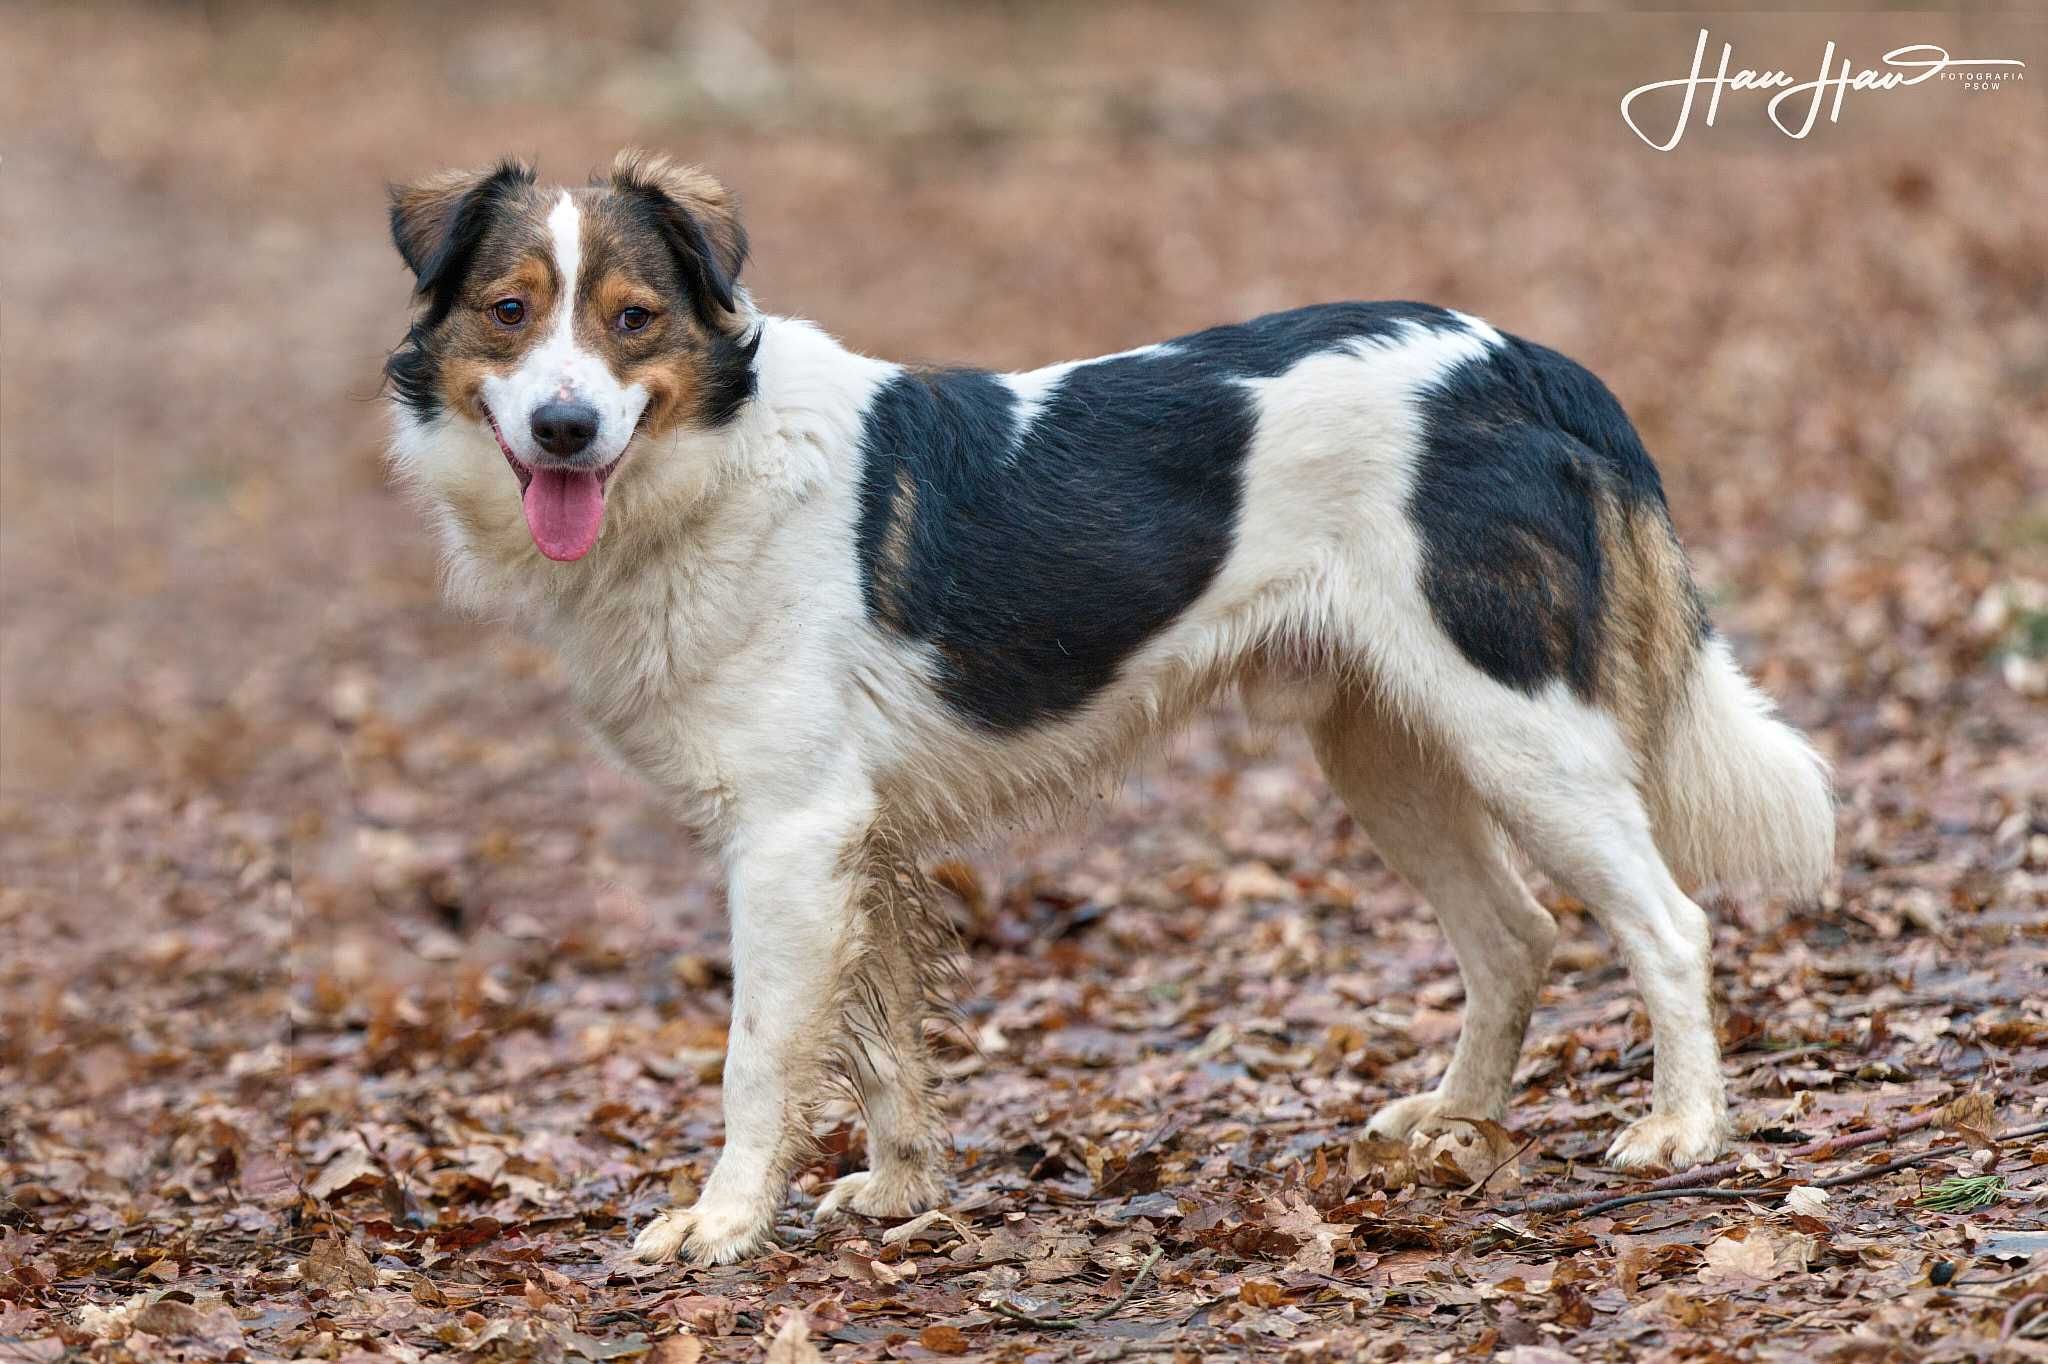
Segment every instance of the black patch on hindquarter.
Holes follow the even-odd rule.
[[[1502,683],[1528,692],[1561,675],[1582,698],[1591,698],[1597,685],[1604,609],[1611,571],[1599,531],[1600,502],[1609,498],[1623,515],[1647,503],[1663,514],[1664,496],[1656,469],[1620,405],[1597,377],[1556,351],[1510,336],[1502,346],[1455,369],[1424,398],[1425,447],[1408,510],[1424,541],[1424,591],[1437,621],[1469,661]]]
[[[1083,363],[1056,382],[1021,433],[1017,398],[1003,379],[975,370],[908,371],[886,384],[871,402],[863,435],[864,482],[858,541],[866,608],[875,622],[936,649],[939,693],[958,712],[986,730],[1008,731],[1068,714],[1113,680],[1122,662],[1184,611],[1207,587],[1232,546],[1242,494],[1243,464],[1257,423],[1253,397],[1238,380],[1276,376],[1308,356],[1388,332],[1404,324],[1449,325],[1450,314],[1422,304],[1329,304],[1199,332],[1147,352]]]

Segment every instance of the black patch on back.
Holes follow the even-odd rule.
[[[1437,621],[1469,661],[1503,684],[1530,692],[1561,675],[1581,697],[1591,697],[1596,686],[1607,572],[1598,523],[1599,502],[1610,498],[1625,512],[1648,502],[1664,514],[1664,497],[1656,468],[1618,402],[1596,376],[1553,350],[1509,336],[1500,348],[1457,367],[1424,397],[1425,447],[1408,509],[1424,540],[1424,591]]]
[[[995,374],[972,370],[907,371],[884,386],[871,402],[863,435],[864,482],[858,538],[865,604],[873,621],[936,648],[940,694],[958,712],[986,730],[1009,731],[1069,714],[1114,679],[1123,661],[1186,610],[1207,587],[1232,547],[1256,413],[1252,396],[1237,380],[1278,376],[1307,356],[1412,324],[1447,325],[1449,314],[1418,304],[1340,304],[1277,314],[1180,338],[1153,352],[1083,363],[1054,384],[1021,434],[1017,398]]]

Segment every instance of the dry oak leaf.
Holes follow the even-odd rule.
[[[1832,1197],[1823,1189],[1806,1184],[1790,1189],[1785,1196],[1784,1207],[1790,1213],[1810,1217],[1824,1217],[1829,1207]]]
[[[1951,1102],[1941,1112],[1940,1126],[1962,1137],[1967,1144],[1982,1150],[1996,1150],[1995,1100],[1990,1094],[1975,1090]]]
[[[194,1341],[204,1345],[211,1357],[224,1358],[244,1345],[240,1322],[232,1310],[217,1298],[204,1306],[165,1295],[153,1301],[134,1314],[131,1325],[135,1332],[168,1340]]]
[[[103,1307],[90,1303],[79,1307],[74,1320],[80,1329],[97,1338],[118,1340],[123,1338],[130,1332],[135,1317],[149,1302],[150,1294],[139,1293],[112,1307]]]
[[[811,1342],[807,1320],[801,1311],[791,1311],[786,1316],[781,1327],[770,1343],[765,1356],[766,1364],[822,1364],[822,1357],[816,1346]]]
[[[701,1340],[691,1334],[678,1334],[664,1339],[657,1344],[649,1357],[648,1364],[697,1364],[704,1358],[705,1348]]]
[[[1340,1248],[1349,1248],[1351,1228],[1347,1224],[1324,1222],[1322,1215],[1297,1192],[1289,1192],[1286,1205],[1269,1198],[1266,1203],[1269,1229],[1292,1241],[1295,1247],[1287,1267],[1326,1275],[1334,1271],[1336,1251]]]
[[[1419,1135],[1411,1141],[1413,1164],[1426,1183],[1453,1188],[1465,1188],[1487,1179],[1489,1190],[1509,1189],[1521,1181],[1518,1158],[1520,1142],[1499,1123],[1484,1119],[1447,1118],[1448,1128],[1432,1137]]]
[[[1392,1192],[1408,1187],[1419,1180],[1408,1142],[1363,1137],[1352,1141],[1346,1149],[1345,1170],[1347,1177],[1354,1183],[1376,1176],[1376,1187]]]
[[[335,1155],[307,1187],[307,1193],[314,1198],[324,1200],[344,1191],[359,1181],[379,1182],[383,1178],[373,1157],[362,1146],[350,1146]]]
[[[375,1287],[378,1281],[377,1273],[360,1244],[340,1237],[329,1237],[315,1244],[300,1268],[304,1283],[336,1292]]]
[[[1761,1226],[1737,1227],[1704,1248],[1698,1279],[1702,1286],[1735,1289],[1753,1286],[1792,1272],[1804,1273],[1814,1245],[1812,1238],[1798,1234],[1776,1232]]]
[[[924,1348],[938,1354],[947,1355],[965,1354],[969,1348],[969,1341],[963,1332],[956,1327],[943,1324],[934,1324],[923,1329],[918,1336],[919,1344]]]
[[[1288,1300],[1287,1291],[1277,1283],[1266,1279],[1252,1278],[1244,1281],[1239,1288],[1239,1300],[1249,1305],[1268,1308],[1284,1306]]]
[[[944,1209],[932,1209],[910,1220],[889,1228],[880,1235],[880,1242],[886,1246],[902,1245],[914,1241],[927,1243],[936,1248],[958,1239],[974,1244],[974,1239],[960,1220]]]

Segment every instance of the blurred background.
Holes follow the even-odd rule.
[[[115,1175],[136,1162],[110,1123],[163,1134],[213,1104],[255,1130],[289,1119],[298,1157],[315,1162],[426,1069],[482,1095],[544,1080],[560,1065],[624,1066],[651,1116],[721,1040],[724,959],[717,887],[653,801],[598,761],[564,706],[560,667],[500,625],[459,620],[438,603],[430,538],[383,478],[380,363],[406,323],[409,281],[384,233],[385,183],[517,153],[576,183],[632,142],[701,162],[739,191],[755,250],[745,278],[763,308],[810,317],[855,347],[892,357],[1031,367],[1317,300],[1412,297],[1457,307],[1564,350],[1606,378],[1642,428],[1719,621],[1762,681],[1842,767],[1844,882],[1831,922],[1937,964],[1958,913],[2015,931],[2047,866],[2048,133],[2041,12],[1687,15],[1584,5],[1565,15],[1323,3],[606,3],[562,16],[538,5],[9,5],[0,11],[0,622],[0,1080]],[[1448,957],[1289,741],[1263,746],[1222,715],[1069,830],[976,850],[954,871],[976,931],[980,990],[1093,969],[1043,953],[1044,926],[1123,905],[1126,924],[1171,923],[1185,949],[1289,933],[1261,907],[1317,895],[1346,911],[1315,921],[1320,951],[1380,994],[1455,989]],[[1811,71],[1831,38],[1863,66],[1906,42],[2031,60],[2026,82],[1981,92],[1951,81],[1848,97],[1839,123],[1794,142],[1739,94],[1667,155],[1643,145],[1617,114],[1624,90],[1685,73],[1702,24],[1737,44],[1736,63]],[[1383,1082],[1391,1093],[1443,1061],[1428,1037]],[[692,1107],[676,1151],[715,1131],[709,1099]],[[1784,911],[1750,905],[1735,923],[1768,934]],[[1258,1013],[1256,984],[1218,987]]]

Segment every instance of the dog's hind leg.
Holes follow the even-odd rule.
[[[849,1211],[876,1218],[902,1218],[937,1205],[943,1197],[952,1148],[939,1102],[938,1074],[926,1037],[926,1020],[946,1015],[956,982],[958,944],[933,887],[908,856],[879,834],[867,848],[863,911],[868,921],[864,948],[846,1005],[846,1030],[841,1043],[844,1068],[854,1084],[868,1129],[869,1168],[839,1178],[821,1201],[816,1214],[822,1221]]]
[[[1511,861],[1507,840],[1479,797],[1447,758],[1368,700],[1344,703],[1309,728],[1325,773],[1386,863],[1429,902],[1453,946],[1465,988],[1466,1014],[1449,1066],[1435,1090],[1393,1101],[1375,1113],[1367,1129],[1375,1136],[1434,1135],[1450,1117],[1502,1119],[1530,1015],[1544,979],[1558,928],[1548,912],[1535,902]]]
[[[1685,1167],[1711,1158],[1725,1148],[1728,1132],[1727,1110],[1710,1001],[1710,929],[1704,913],[1679,889],[1653,838],[1648,812],[1636,784],[1638,764],[1614,718],[1577,698],[1560,682],[1530,694],[1454,676],[1409,697],[1409,703],[1511,838],[1559,888],[1584,904],[1613,940],[1645,1003],[1655,1049],[1651,1115],[1626,1127],[1610,1148],[1609,1158],[1619,1165]]]
[[[1513,837],[1559,888],[1581,901],[1613,940],[1644,1000],[1655,1052],[1650,1115],[1627,1126],[1609,1148],[1608,1158],[1618,1166],[1683,1168],[1715,1157],[1726,1147],[1729,1123],[1710,996],[1710,926],[1704,913],[1677,885],[1655,843],[1642,799],[1620,763],[1603,762],[1597,726],[1588,723],[1584,739],[1563,735],[1548,761],[1498,792],[1500,815]]]

